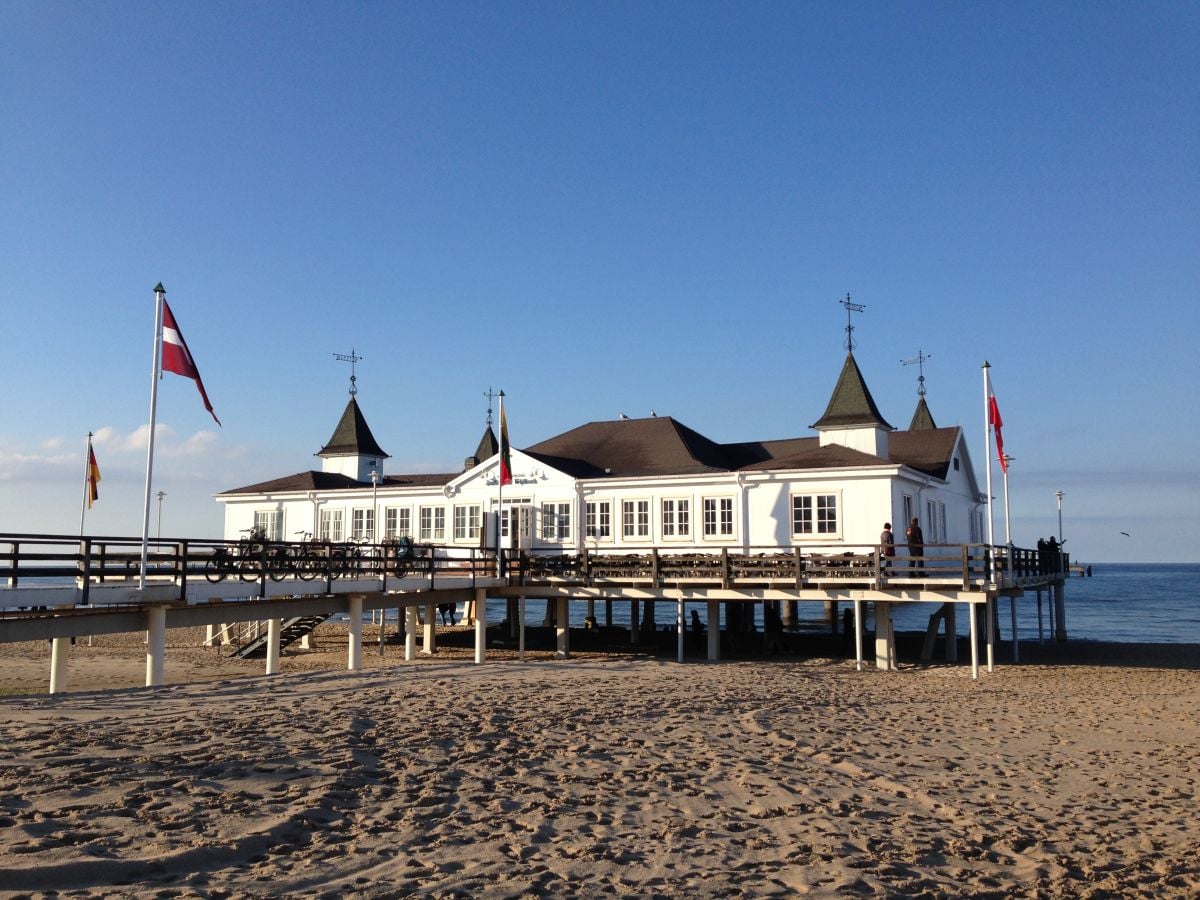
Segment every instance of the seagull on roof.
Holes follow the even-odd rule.
[[[622,411],[619,415],[620,420],[626,420],[629,418],[627,414],[623,412]]]

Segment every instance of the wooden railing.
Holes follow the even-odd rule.
[[[1070,564],[1065,555],[979,544],[926,544],[920,556],[882,556],[879,545],[834,545],[823,547],[752,547],[743,552],[709,548],[673,548],[669,553],[653,547],[571,553],[558,548],[533,551],[505,550],[498,568],[495,551],[394,541],[376,544],[311,541],[156,539],[149,541],[145,574],[147,584],[176,584],[179,600],[187,601],[188,583],[243,583],[242,590],[266,596],[267,582],[321,580],[330,593],[336,580],[380,579],[380,589],[387,589],[387,578],[422,577],[433,588],[441,575],[469,577],[471,583],[500,574],[519,584],[625,585],[656,588],[693,587],[812,589],[862,588],[895,589],[914,587],[977,590],[993,585],[1016,587],[1060,578]],[[0,589],[37,585],[73,585],[81,589],[82,604],[96,585],[137,583],[141,578],[141,540],[133,538],[92,536],[78,538],[39,534],[0,534]]]
[[[376,544],[351,542],[239,540],[150,539],[144,572],[147,583],[172,583],[179,586],[179,599],[186,600],[188,582],[242,582],[264,594],[267,582],[324,580],[330,587],[336,579],[400,578],[411,575],[433,580],[441,573],[472,579],[497,575],[496,553],[472,548],[458,548],[393,541]],[[141,539],[91,536],[76,538],[42,534],[0,534],[0,597],[4,588],[73,584],[82,589],[82,603],[87,603],[91,588],[98,585],[127,584],[141,581]]]
[[[1066,570],[1067,558],[1049,561],[1037,551],[980,544],[925,545],[920,555],[883,556],[880,545],[842,545],[811,549],[767,547],[751,548],[746,552],[700,548],[665,553],[656,547],[636,548],[623,552],[586,550],[578,554],[552,550],[523,551],[510,565],[509,576],[525,586],[544,582],[588,585],[625,585],[653,588],[704,587],[739,588],[769,587],[795,590],[861,587],[875,589],[915,587],[980,590],[992,584],[1015,587],[1048,580]]]

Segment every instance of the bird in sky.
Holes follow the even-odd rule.
[[[1131,535],[1127,532],[1121,531],[1120,534],[1121,534],[1127,537]]]

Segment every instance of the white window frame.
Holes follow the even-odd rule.
[[[397,539],[412,536],[411,507],[401,507],[391,506],[384,509],[384,539]]]
[[[549,501],[541,503],[540,507],[541,519],[541,540],[551,542],[563,542],[571,540],[571,502]]]
[[[585,501],[585,534],[588,540],[597,541],[611,541],[613,537],[612,503],[610,499]]]
[[[419,540],[425,542],[446,541],[446,509],[444,505],[421,505],[419,509]]]
[[[643,498],[631,498],[621,500],[621,535],[624,540],[639,539],[650,540],[650,500]]]
[[[282,531],[283,519],[282,512],[276,508],[268,510],[254,510],[254,527],[256,531],[261,528],[267,540],[274,541],[282,541]]]
[[[811,492],[797,492],[789,494],[789,525],[793,541],[816,540],[839,540],[842,534],[841,495],[839,491],[813,491]],[[797,516],[798,507],[806,510],[807,528],[798,527]]]
[[[663,540],[689,540],[691,535],[690,498],[684,497],[670,497],[660,499],[660,532]]]
[[[319,512],[318,539],[335,543],[340,543],[344,541],[344,509],[338,508],[322,508]]]
[[[701,504],[702,518],[701,522],[703,538],[707,540],[727,540],[736,537],[734,497],[728,496],[702,497]]]
[[[356,507],[351,510],[351,540],[361,542],[373,540],[375,510],[370,507]]]
[[[482,507],[478,504],[454,505],[453,520],[453,532],[455,541],[465,541],[478,542],[480,538],[482,518]]]

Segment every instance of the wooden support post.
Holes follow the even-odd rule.
[[[639,601],[635,599],[631,601],[631,643],[635,645],[639,643],[640,639],[639,626]]]
[[[518,642],[519,656],[519,661],[524,661],[525,657],[525,636],[526,614],[526,599],[522,596],[518,600],[519,636]]]
[[[273,618],[268,621],[268,638],[265,674],[273,675],[278,673],[280,662],[280,642],[281,622],[280,618]]]
[[[720,660],[720,601],[709,599],[707,603],[707,658],[711,663]]]
[[[569,617],[568,598],[561,597],[556,600],[555,624],[557,644],[556,657],[562,659],[569,658]]]
[[[405,624],[405,661],[413,661],[416,657],[416,641],[418,626],[417,606],[409,605],[404,608]]]
[[[67,691],[68,675],[68,661],[70,649],[70,637],[55,637],[52,641],[52,648],[50,678],[49,693],[54,694]]]
[[[677,661],[681,664],[684,660],[685,628],[685,605],[682,596],[677,600]]]
[[[427,602],[425,606],[424,637],[424,645],[422,653],[425,655],[433,655],[436,651],[436,605],[432,602]]]
[[[855,636],[856,658],[856,670],[861,671],[863,667],[863,648],[862,641],[863,637],[862,616],[862,600],[854,600],[854,620]]]
[[[363,597],[359,595],[350,595],[348,606],[349,623],[348,634],[348,671],[359,671],[362,666],[362,617]]]
[[[475,617],[474,621],[475,633],[475,664],[482,664],[486,657],[486,630],[487,626],[486,603],[486,589],[475,589],[474,596]]]
[[[1012,632],[1013,660],[1015,664],[1020,662],[1018,630],[1017,596],[1014,592],[1010,597],[1011,628]]]
[[[1052,586],[1055,617],[1054,633],[1056,642],[1064,642],[1068,639],[1065,621],[1065,597],[1064,582],[1060,579]]]
[[[956,604],[947,602],[945,606],[945,634],[946,638],[945,651],[945,660],[950,663],[957,662],[957,647]]]
[[[165,657],[166,608],[161,605],[147,609],[147,618],[146,683],[146,687],[159,686],[163,685]]]
[[[995,612],[995,597],[989,596],[985,606],[986,610],[986,619],[987,625],[986,630],[987,648],[987,671],[990,673],[994,672],[994,654],[996,625]]]
[[[613,602],[611,598],[605,598],[605,627],[612,627],[613,621]]]
[[[976,605],[972,603],[969,607],[970,614],[969,619],[970,626],[969,630],[971,650],[971,670],[973,679],[977,679],[979,671],[978,646],[978,617],[976,613]]]
[[[892,627],[890,602],[882,601],[876,601],[875,606],[876,638],[876,667],[881,670],[890,671],[897,669],[895,640]]]

